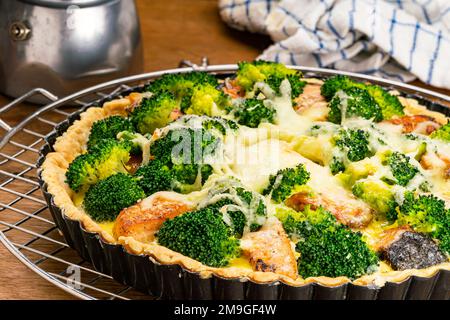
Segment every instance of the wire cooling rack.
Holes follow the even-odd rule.
[[[77,297],[84,299],[151,299],[153,298],[115,281],[109,276],[96,271],[90,263],[82,259],[66,242],[53,221],[40,189],[37,177],[37,161],[40,149],[45,143],[44,138],[53,131],[56,125],[64,120],[72,113],[87,105],[118,95],[165,73],[188,72],[198,68],[208,72],[221,73],[228,73],[236,70],[236,65],[207,66],[205,58],[200,67],[187,61],[182,61],[181,65],[187,67],[150,73],[119,79],[89,88],[64,98],[60,99],[44,89],[35,89],[0,109],[0,132],[2,136],[0,142],[0,240],[11,253],[32,270],[50,282]],[[449,105],[450,97],[427,90],[391,81],[386,81],[366,76],[321,69],[295,67],[309,76],[321,76],[340,73],[364,80],[369,80],[404,91],[425,96],[429,99],[437,100]],[[49,100],[49,104],[42,106],[19,105],[32,95],[40,95]],[[19,123],[12,124],[7,120],[22,114],[24,120]]]

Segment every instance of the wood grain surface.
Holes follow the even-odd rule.
[[[145,71],[151,71],[177,67],[180,60],[187,59],[198,63],[203,56],[207,56],[211,64],[219,64],[234,63],[241,60],[252,60],[266,47],[271,43],[268,37],[241,32],[229,28],[221,21],[218,13],[216,0],[137,0],[139,10],[144,49],[144,65]],[[31,271],[14,257],[7,249],[0,245],[0,299],[74,299],[71,295],[44,280]],[[14,124],[18,122],[38,107],[26,104],[2,117],[7,123]],[[0,108],[11,100],[0,95]],[[9,195],[0,191],[0,196],[3,203]],[[19,167],[9,167],[10,172],[20,171]],[[23,205],[25,210],[31,210],[25,200]],[[28,174],[31,178],[36,172],[30,171]],[[449,94],[448,90],[437,90]],[[105,285],[114,287],[114,283]],[[414,84],[423,85],[419,81]],[[60,235],[55,234],[55,240]]]

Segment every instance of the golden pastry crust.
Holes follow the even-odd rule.
[[[131,237],[120,236],[117,240],[110,234],[104,230],[81,209],[76,206],[72,200],[74,193],[65,182],[65,173],[71,161],[85,150],[91,127],[94,122],[112,115],[119,115],[126,116],[127,111],[142,95],[138,93],[131,93],[129,96],[105,103],[102,108],[92,107],[81,114],[80,120],[75,121],[62,136],[58,137],[54,145],[55,152],[49,152],[41,167],[42,179],[46,182],[48,192],[53,195],[54,202],[61,210],[64,215],[70,219],[79,221],[87,231],[97,233],[108,243],[122,245],[131,253],[148,255],[150,260],[154,260],[162,264],[178,264],[189,271],[197,273],[204,278],[210,278],[213,274],[225,278],[234,278],[247,279],[259,283],[270,283],[280,281],[293,286],[300,286],[310,283],[318,283],[325,286],[339,286],[351,281],[348,277],[341,277],[334,278],[326,277],[312,277],[305,279],[300,278],[294,279],[287,276],[271,272],[253,271],[245,268],[237,267],[216,268],[207,266],[195,260],[155,243],[143,243]],[[378,271],[373,274],[364,276],[352,281],[358,285],[373,285],[382,286],[387,282],[401,282],[411,276],[430,277],[441,269],[450,270],[450,261],[424,269],[382,272]],[[400,99],[409,114],[415,114],[422,113],[425,108],[410,100]],[[439,113],[433,112],[433,116],[441,121],[447,117]]]

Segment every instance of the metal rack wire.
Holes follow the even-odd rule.
[[[43,145],[45,135],[52,131],[56,124],[64,119],[73,111],[84,106],[85,102],[73,100],[74,105],[70,107],[51,108],[40,116],[35,117],[23,128],[15,133],[13,137],[8,140],[0,151],[0,239],[4,244],[15,256],[29,267],[52,283],[82,299],[120,299],[145,298],[146,296],[115,282],[110,276],[97,272],[90,263],[80,258],[77,253],[67,245],[53,222],[45,201],[42,195],[37,181],[36,162],[39,156],[39,149]],[[99,91],[94,93],[97,97],[104,97],[119,90],[128,90],[129,86],[121,85],[107,93]],[[12,128],[6,132],[11,132]]]
[[[49,92],[42,89],[35,89],[0,109],[0,126],[3,130],[3,136],[0,141],[0,240],[8,250],[33,271],[60,288],[82,299],[135,299],[152,298],[116,282],[109,276],[96,271],[90,263],[80,258],[76,252],[70,248],[55,225],[39,187],[36,162],[39,157],[39,150],[45,143],[44,137],[52,132],[57,124],[64,120],[72,113],[89,104],[121,93],[165,73],[187,72],[200,67],[209,72],[228,73],[236,69],[236,65],[206,66],[207,62],[205,59],[201,67],[185,61],[181,63],[188,67],[144,74],[111,81],[79,92],[60,100]],[[391,85],[403,90],[421,94],[444,103],[450,103],[450,97],[423,89],[390,81],[384,81],[384,85]],[[18,107],[28,96],[39,94],[50,100],[49,104],[42,107],[34,106]],[[343,73],[330,70],[296,67],[311,75]],[[24,120],[16,124],[8,124],[13,113],[17,118],[17,113],[23,114]],[[347,73],[357,78],[378,82],[375,78]]]

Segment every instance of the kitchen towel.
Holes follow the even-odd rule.
[[[330,68],[368,74],[403,81],[410,81],[417,78],[429,84],[450,89],[450,0],[219,0],[219,7],[222,18],[230,25],[238,29],[269,34],[275,43],[265,50],[258,58],[266,60],[276,61],[288,64]]]

